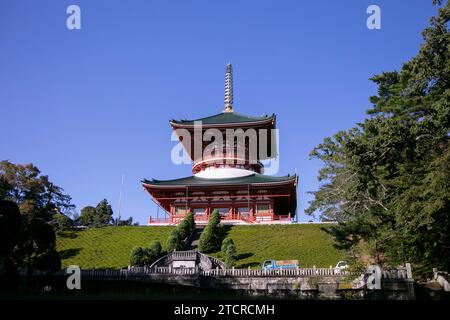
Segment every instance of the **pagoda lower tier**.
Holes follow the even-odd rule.
[[[236,223],[290,223],[295,216],[297,204],[297,176],[272,177],[256,173],[247,176],[231,178],[212,179],[195,176],[172,180],[143,180],[142,185],[159,207],[165,210],[165,216],[160,215],[149,219],[149,224],[177,224],[190,212],[194,213],[195,220],[197,224],[207,223],[212,212],[217,209],[223,222]]]

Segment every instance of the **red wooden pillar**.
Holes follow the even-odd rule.
[[[172,206],[170,206],[169,218],[169,222],[172,223],[173,221],[173,213],[174,207]]]
[[[271,213],[271,218],[273,222],[274,219],[274,213],[272,204],[272,200],[270,200],[269,205],[269,213]]]

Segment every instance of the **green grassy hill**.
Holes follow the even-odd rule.
[[[128,265],[131,250],[135,246],[147,247],[154,240],[160,241],[164,251],[165,245],[170,231],[174,227],[160,227],[130,226],[112,227],[94,228],[81,231],[67,231],[62,233],[57,236],[57,250],[61,256],[63,268],[69,265],[78,265],[83,268],[123,268]]]
[[[226,234],[234,240],[238,251],[239,257],[236,267],[248,267],[257,268],[265,259],[298,259],[302,267],[310,267],[314,265],[318,267],[325,267],[334,266],[338,260],[342,259],[342,253],[333,248],[330,237],[321,229],[324,225],[316,224],[299,224],[297,225],[270,225],[248,226],[225,226]],[[96,229],[89,229],[82,231],[67,231],[57,236],[57,248],[62,258],[63,267],[73,264],[86,268],[122,268],[128,266],[130,251],[135,246],[148,246],[152,240],[160,240],[164,251],[167,238],[172,227],[156,227],[135,226],[131,227],[108,227]],[[218,252],[211,255],[221,258],[221,254]]]
[[[249,267],[254,268],[259,267],[264,260],[274,259],[279,260],[285,260],[298,259],[301,267],[324,267],[335,266],[338,261],[343,259],[343,253],[334,248],[330,236],[321,229],[325,224],[295,224],[291,225],[270,225],[248,226],[235,226],[229,229],[227,236],[232,238],[237,248],[239,257],[237,262],[236,267],[245,268]],[[221,254],[217,252],[214,256],[221,258]]]

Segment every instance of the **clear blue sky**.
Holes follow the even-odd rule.
[[[276,112],[280,133],[280,175],[299,171],[299,217],[302,222],[311,218],[302,214],[310,197],[306,193],[319,187],[316,178],[321,162],[309,159],[309,151],[327,136],[352,126],[365,117],[369,97],[377,88],[367,79],[374,74],[400,68],[403,62],[415,55],[422,40],[421,31],[436,12],[430,0],[364,1],[248,1],[174,0],[144,1],[91,1],[65,0],[43,1],[1,0],[0,9],[0,160],[7,159],[16,163],[33,163],[72,196],[78,211],[107,197],[117,214],[121,174],[125,175],[122,212],[124,218],[131,216],[142,224],[157,210],[140,185],[140,178],[170,179],[191,175],[190,165],[174,166],[170,158],[171,147],[169,119],[196,118],[219,113],[223,107],[225,63],[233,63],[235,91],[234,107],[237,112],[252,115]],[[66,29],[66,7],[75,3],[81,7],[82,30]],[[382,12],[382,30],[368,30],[366,8],[371,4],[379,5]]]

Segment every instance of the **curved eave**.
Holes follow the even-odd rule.
[[[156,180],[156,183],[152,183],[152,181],[146,180],[142,180],[141,183],[144,187],[155,189],[161,188],[166,189],[176,189],[190,187],[199,187],[197,188],[205,187],[209,187],[232,186],[248,185],[253,186],[276,186],[292,184],[297,187],[298,176],[294,175],[294,176],[290,177],[285,180],[280,181],[264,182],[228,182],[209,184],[205,183],[201,184],[164,184],[164,181]]]
[[[218,123],[206,124],[202,123],[202,128],[222,128],[245,127],[256,127],[265,125],[269,125],[274,126],[276,122],[276,116],[272,114],[272,116],[262,120],[252,121],[236,122]],[[192,129],[197,125],[193,124],[186,124],[171,120],[173,121],[169,121],[170,125],[175,129],[179,128],[188,129]],[[201,119],[196,120],[191,121],[201,121]]]

